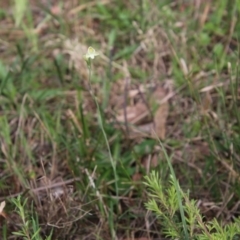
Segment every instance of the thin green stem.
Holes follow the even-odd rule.
[[[94,100],[97,107],[99,123],[100,123],[100,127],[104,137],[106,144],[108,150],[109,158],[110,159],[113,170],[115,181],[115,186],[116,196],[118,196],[118,186],[117,181],[118,179],[116,169],[116,163],[113,158],[112,155],[109,143],[107,137],[104,127],[101,113],[99,105],[97,100],[92,90],[91,81],[91,76],[92,70],[91,65],[91,61],[90,59],[88,63],[89,75],[89,79],[88,77],[89,83],[89,91],[91,95]]]

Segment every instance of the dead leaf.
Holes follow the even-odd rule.
[[[4,201],[0,203],[0,216],[4,216],[2,217],[6,218],[6,213],[2,210],[5,208],[6,202]]]
[[[4,200],[2,203],[1,201],[0,208],[0,215],[2,213],[4,208],[6,204],[6,202]]]
[[[152,133],[153,138],[154,137],[156,133],[158,137],[163,140],[164,138],[165,140],[166,130],[166,122],[168,115],[169,108],[167,103],[163,103],[165,104],[160,105],[154,116],[155,129],[154,130]]]
[[[210,93],[211,92],[207,91],[204,96],[202,102],[201,109],[201,113],[203,114],[207,114],[211,109],[212,102],[212,98]]]
[[[117,120],[120,122],[125,122],[125,117],[128,123],[130,123],[135,124],[140,122],[147,116],[149,112],[145,104],[140,102],[133,106],[127,106],[126,109],[126,117],[124,114],[124,109],[122,109],[119,111],[119,115],[117,116]]]
[[[133,90],[130,91],[134,97],[134,102],[132,98],[132,103],[135,102],[137,103],[124,108],[118,111],[116,118],[118,122],[126,123],[129,124],[129,131],[130,129],[129,136],[131,138],[135,138],[143,136],[147,136],[158,137],[164,140],[166,133],[166,122],[168,115],[168,101],[166,98],[166,90],[162,87],[156,87],[155,91],[151,95],[149,103],[147,103],[147,98],[142,94],[146,91],[141,92],[142,97],[141,95],[134,95],[140,92]],[[151,106],[153,109],[154,114],[151,113]]]
[[[167,101],[161,104],[160,103],[162,99],[166,96],[165,90],[163,88],[159,87],[158,87],[155,92],[154,92],[152,97],[151,100],[153,107],[155,104],[159,105],[154,115],[154,128],[153,128],[151,133],[152,137],[156,137],[156,133],[160,139],[165,139],[166,131],[166,123],[168,115],[169,109],[169,105]]]

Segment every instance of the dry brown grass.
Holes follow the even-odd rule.
[[[116,239],[162,239],[161,228],[155,217],[145,210],[146,193],[141,183],[143,175],[149,172],[151,168],[158,168],[163,178],[167,178],[168,172],[161,149],[156,142],[150,152],[145,141],[160,138],[164,141],[169,155],[174,154],[172,161],[180,182],[185,189],[190,188],[192,197],[199,200],[199,206],[206,219],[216,217],[227,222],[239,214],[238,188],[239,174],[237,169],[239,165],[237,143],[225,143],[235,139],[237,132],[233,127],[237,121],[233,108],[239,98],[233,95],[231,79],[233,75],[224,66],[220,72],[213,68],[211,54],[207,55],[207,51],[211,51],[220,38],[223,44],[226,61],[231,61],[231,54],[238,44],[234,36],[236,24],[235,18],[229,19],[230,29],[227,36],[219,36],[217,32],[208,36],[212,39],[207,46],[201,46],[197,41],[191,21],[195,21],[199,35],[214,13],[217,4],[201,1],[183,4],[175,0],[164,9],[162,18],[156,3],[148,1],[144,17],[139,14],[138,4],[133,1],[124,1],[120,3],[104,0],[98,2],[111,13],[117,7],[139,17],[125,16],[131,25],[126,27],[124,17],[118,19],[117,39],[112,46],[109,45],[111,29],[115,25],[98,8],[97,1],[79,3],[74,0],[64,1],[61,8],[58,1],[52,1],[50,7],[47,1],[30,1],[30,8],[33,18],[32,26],[28,30],[34,37],[28,37],[25,29],[15,26],[12,5],[1,2],[0,8],[4,9],[5,16],[0,19],[1,50],[1,60],[9,69],[17,86],[12,98],[6,93],[0,95],[2,123],[6,128],[0,134],[0,175],[2,179],[0,195],[1,201],[21,194],[29,199],[29,210],[32,202],[38,216],[43,236],[54,229],[54,239],[113,239],[114,234]],[[117,197],[113,185],[114,181],[103,165],[107,165],[106,156],[105,146],[99,133],[96,106],[88,91],[88,70],[82,56],[86,51],[89,44],[97,47],[101,53],[94,63],[93,91],[100,103],[106,102],[103,112],[112,150],[119,148],[118,167],[124,166],[129,178],[125,176],[121,179],[121,184],[127,182],[124,190]],[[7,239],[18,239],[11,236],[11,231],[18,231],[22,221],[9,203],[4,216],[0,216],[0,224],[8,228]],[[61,55],[66,63],[60,66],[64,81],[59,78],[58,71],[48,68]],[[45,98],[38,91],[47,89],[60,90]],[[130,53],[115,58],[125,47]],[[35,37],[38,43],[37,52],[32,45]],[[32,83],[23,87],[24,78]],[[50,18],[46,17],[46,11],[52,14]],[[136,46],[134,51],[129,50],[132,46]],[[78,82],[72,80],[77,75]],[[136,146],[144,153],[140,154]],[[222,130],[226,136],[223,140]],[[80,141],[86,134],[86,139]]]

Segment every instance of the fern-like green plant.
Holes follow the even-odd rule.
[[[30,216],[27,212],[25,208],[25,206],[27,202],[27,198],[24,200],[22,200],[20,194],[17,198],[13,198],[12,197],[11,202],[15,205],[17,214],[19,215],[22,221],[22,223],[21,227],[18,232],[13,232],[13,234],[19,237],[21,237],[21,239],[28,240],[42,240],[40,233],[41,228],[40,228],[37,215],[33,216]],[[49,236],[44,239],[48,240],[51,240],[51,236],[52,234],[49,235]]]
[[[160,178],[157,172],[153,171],[150,175],[145,177],[145,185],[147,186],[149,199],[147,203],[145,204],[147,209],[153,212],[161,221],[162,228],[162,232],[166,237],[170,237],[172,239],[186,240],[186,237],[182,221],[180,214],[177,191],[180,193],[182,204],[184,211],[184,215],[188,234],[187,235],[188,239],[195,240],[240,240],[240,218],[234,220],[234,222],[224,226],[215,219],[208,222],[204,222],[201,214],[198,208],[195,200],[190,200],[189,194],[183,192],[179,185],[177,181],[178,191],[175,187],[176,183],[173,177],[171,176],[168,184],[164,184]]]

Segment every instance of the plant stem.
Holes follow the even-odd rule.
[[[113,172],[115,180],[115,187],[116,195],[118,198],[118,186],[117,181],[118,179],[116,169],[116,163],[113,158],[112,155],[110,147],[105,130],[104,129],[102,117],[99,105],[97,100],[92,90],[91,81],[91,76],[92,70],[91,65],[91,61],[90,59],[88,63],[89,75],[88,81],[89,83],[89,91],[92,97],[93,98],[97,108],[98,114],[98,118],[101,130],[103,134],[108,151],[110,162],[111,160],[112,169],[113,167]]]

